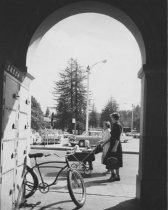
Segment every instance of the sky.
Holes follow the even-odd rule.
[[[141,81],[138,79],[137,74],[141,67],[142,63],[139,47],[134,37],[128,29],[120,22],[108,16],[95,13],[84,13],[69,17],[59,22],[46,33],[42,39],[32,61],[28,63],[28,72],[34,76],[35,78],[31,85],[31,90],[32,94],[40,104],[44,113],[47,107],[55,107],[56,103],[53,99],[52,90],[53,92],[54,81],[59,81],[59,72],[66,68],[68,60],[71,58],[77,59],[80,65],[85,69],[88,65],[91,66],[98,62],[91,70],[89,88],[92,94],[92,98],[98,112],[102,110],[112,96],[120,106],[120,109],[131,109],[132,104],[135,105],[139,105],[140,101]],[[107,59],[106,63],[100,62],[105,59]]]

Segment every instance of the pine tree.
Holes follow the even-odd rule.
[[[47,117],[51,116],[50,115],[50,111],[48,107],[47,107],[45,115]]]
[[[121,110],[120,113],[120,121],[123,127],[130,127],[131,130],[131,124],[132,114],[132,110]]]
[[[83,70],[82,69],[78,62],[74,59],[70,59],[66,68],[66,69],[59,73],[60,80],[53,83],[55,84],[53,93],[54,97],[57,102],[57,120],[58,118],[57,126],[62,129],[68,129],[70,132],[73,128],[72,121],[72,117],[76,119],[76,127],[79,131],[79,129],[83,129],[84,125],[85,118],[86,102],[86,88],[84,84],[86,77]]]
[[[102,111],[101,116],[101,126],[103,125],[103,121],[111,121],[110,116],[111,113],[116,112],[119,110],[119,106],[115,99],[114,100],[111,96],[111,98],[107,103]]]
[[[133,110],[123,110],[120,111],[121,120],[119,121],[122,123],[123,127],[130,127],[131,129],[132,115],[132,111],[133,111],[133,128],[135,128],[139,133],[140,129],[140,106],[138,105],[136,106],[135,107],[134,105]]]

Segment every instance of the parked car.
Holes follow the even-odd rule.
[[[130,131],[132,132],[128,132],[127,131],[126,136],[130,136],[134,138],[139,138],[140,137],[140,133],[138,132],[136,131],[138,130],[133,129],[135,130]]]
[[[60,138],[61,140],[61,136],[60,135],[53,132],[49,133],[45,132],[47,133],[43,133],[42,137],[41,144],[58,144],[61,142]]]
[[[132,136],[132,133],[130,132],[126,132],[125,135],[128,136]]]
[[[72,146],[76,146],[74,145],[79,144],[79,141],[81,142],[83,142],[79,140],[86,140],[90,141],[89,142],[89,145],[92,146],[96,146],[98,143],[102,138],[102,131],[98,130],[91,130],[87,133],[89,134],[87,136],[86,131],[81,134],[83,135],[76,135],[70,136],[70,142]]]
[[[140,138],[140,133],[136,131],[132,131],[132,134],[133,138]]]

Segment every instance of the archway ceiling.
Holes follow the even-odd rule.
[[[13,63],[19,66],[24,67],[26,63],[26,56],[28,47],[31,39],[36,30],[43,21],[52,13],[59,8],[71,3],[80,2],[77,0],[42,0],[38,1],[30,0],[5,0],[1,5],[1,25],[3,29],[3,33],[1,33],[1,37],[0,42],[4,48],[3,53],[7,55],[8,59],[11,59]],[[118,8],[126,13],[134,22],[137,26],[143,37],[146,49],[147,58],[149,62],[153,60],[159,63],[162,62],[163,57],[161,57],[162,45],[161,41],[166,39],[163,28],[164,28],[164,24],[162,19],[166,12],[166,1],[161,1],[158,5],[158,0],[127,0],[121,1],[117,0],[111,1],[107,0],[107,1],[100,0],[99,2],[105,2],[110,4],[114,7]],[[158,41],[160,38],[160,42]]]

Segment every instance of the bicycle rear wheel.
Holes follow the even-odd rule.
[[[25,197],[24,194],[25,196],[24,185],[22,181],[22,184],[20,188],[18,193],[18,197],[16,201],[16,204],[15,209],[19,209],[19,208],[23,207],[26,201]]]
[[[26,169],[26,171],[23,182],[25,195],[25,198],[28,198],[34,194],[37,189],[38,185],[38,180],[37,176],[31,168],[27,166]]]
[[[82,207],[84,205],[86,198],[86,188],[85,190],[84,182],[82,177],[77,170],[73,169],[74,170],[69,170],[68,173],[67,182],[68,188],[71,198],[75,204],[79,207]]]
[[[37,188],[38,184],[38,179],[36,175],[32,169],[30,167],[26,166],[26,170],[25,174],[23,178],[23,181],[20,188],[18,193],[18,197],[16,201],[16,209],[18,209],[22,207],[24,207],[24,206],[26,202],[26,198],[28,198],[34,194]]]

